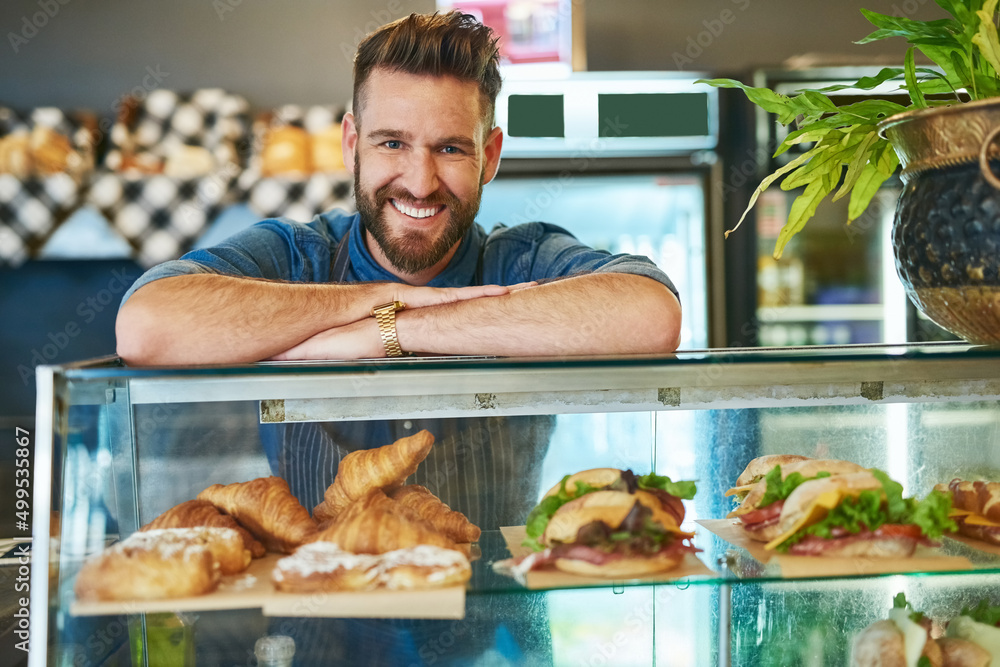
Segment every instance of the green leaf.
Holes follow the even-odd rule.
[[[975,607],[962,607],[961,615],[967,616],[978,622],[995,627],[1000,623],[1000,606],[993,606],[987,599],[981,599]]]
[[[836,201],[850,192],[855,186],[864,168],[868,163],[873,154],[874,148],[877,143],[884,140],[880,138],[875,126],[859,126],[858,133],[863,132],[864,136],[855,150],[854,156],[849,164],[843,183],[831,201]]]
[[[972,42],[977,46],[981,55],[990,65],[994,72],[1000,72],[1000,45],[996,26],[993,22],[998,0],[986,0],[982,10],[975,13],[980,20],[978,31],[972,38]]]
[[[927,104],[926,100],[917,82],[914,57],[914,47],[910,47],[906,52],[905,61],[905,74],[907,89],[913,102],[913,105],[917,108],[926,108]]]
[[[818,92],[828,93],[843,90],[859,89],[860,90],[871,90],[886,82],[897,78],[903,75],[903,69],[899,68],[883,68],[874,76],[869,76],[863,77],[853,84],[839,84],[817,89]]]
[[[844,133],[829,133],[817,147],[829,146],[826,150],[803,167],[787,177],[781,184],[781,189],[788,191],[808,184],[828,174],[833,174],[839,182],[843,164],[847,158],[853,151],[853,146],[861,139]]]
[[[775,259],[780,259],[784,248],[793,236],[801,230],[808,220],[814,216],[816,209],[820,203],[836,186],[839,174],[830,174],[809,184],[803,193],[796,198],[792,205],[788,219],[780,231],[773,255]]]
[[[649,474],[637,477],[638,486],[642,489],[658,489],[666,492],[676,497],[689,500],[694,498],[696,491],[696,482],[692,481],[681,481],[673,482],[669,477],[658,475],[654,473]]]
[[[943,9],[954,16],[960,23],[963,23],[967,17],[969,12],[961,0],[935,0],[936,3]]]
[[[891,148],[885,147],[889,149],[882,152],[891,156],[888,160],[881,158],[873,158],[875,162],[869,162],[863,169],[851,192],[848,208],[848,224],[854,221],[865,211],[880,187],[892,174],[898,162],[895,152]],[[891,161],[892,166],[887,173],[878,165]]]
[[[701,83],[720,88],[738,88],[744,91],[750,101],[764,110],[777,115],[781,124],[786,125],[795,119],[798,113],[789,108],[790,102],[789,98],[766,88],[757,88],[745,85],[741,82],[731,79],[699,79],[694,83]]]
[[[544,498],[530,511],[526,520],[526,532],[529,539],[523,543],[537,549],[542,549],[539,539],[543,534],[553,514],[563,505],[573,499],[600,489],[580,481],[575,482],[573,494],[567,490],[566,483],[570,475],[562,477],[557,493]]]
[[[731,230],[727,230],[725,234],[728,238],[729,234],[737,230],[745,218],[756,202],[760,194],[766,190],[773,182],[787,173],[791,172],[802,164],[808,161],[819,151],[825,149],[819,149],[815,148],[805,153],[804,153],[765,178],[758,186],[753,193],[747,206],[736,226]]]
[[[919,21],[906,18],[886,15],[862,8],[861,12],[869,22],[876,26],[880,30],[855,43],[863,44],[895,36],[907,38],[908,42],[919,38],[948,37],[955,31],[961,31],[961,25],[953,19],[943,19],[932,21]]]
[[[757,506],[761,508],[768,506],[778,501],[787,499],[794,490],[804,482],[830,476],[830,472],[818,472],[816,476],[807,478],[798,472],[793,472],[783,479],[782,477],[780,465],[776,465],[765,475],[766,487],[765,492]]]

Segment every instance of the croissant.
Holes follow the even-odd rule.
[[[353,512],[343,520],[339,520],[321,532],[316,537],[316,541],[327,541],[338,545],[341,549],[354,553],[380,554],[398,549],[424,544],[462,551],[454,542],[405,508],[395,504],[369,507],[358,512]]]
[[[198,499],[207,500],[223,511],[231,515],[265,545],[268,550],[290,553],[316,532],[316,525],[308,512],[292,494],[286,480],[273,476],[229,485],[214,484],[198,494]]]
[[[334,482],[326,490],[323,501],[313,509],[313,516],[318,523],[335,518],[354,501],[374,488],[391,490],[401,486],[409,475],[413,474],[420,462],[426,458],[434,441],[433,435],[425,429],[413,435],[402,438],[389,445],[373,449],[353,451],[341,460]]]
[[[471,523],[465,515],[460,512],[453,510],[425,487],[418,485],[406,485],[393,492],[392,498],[403,506],[413,509],[417,515],[429,523],[436,529],[457,543],[474,542],[479,539],[481,531],[478,527]]]
[[[211,527],[230,528],[237,531],[242,539],[245,548],[250,551],[252,557],[259,558],[265,555],[266,550],[263,544],[256,539],[231,516],[223,513],[210,502],[206,500],[193,499],[175,506],[157,517],[151,522],[142,527],[139,531],[147,531],[160,529],[177,528]]]

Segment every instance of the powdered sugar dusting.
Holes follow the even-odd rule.
[[[375,569],[379,561],[379,557],[367,554],[356,554],[344,551],[338,546],[329,542],[313,542],[301,546],[293,554],[278,561],[274,574],[274,580],[283,581],[285,572],[292,573],[305,577],[318,573],[330,573],[340,570],[372,570],[372,578],[376,575]]]

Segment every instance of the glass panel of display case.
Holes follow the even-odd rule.
[[[905,485],[907,494],[922,494],[954,477],[1000,479],[1000,354],[990,349],[949,346],[680,354],[675,357],[517,360],[459,358],[386,364],[327,363],[180,369],[128,369],[113,361],[41,370],[33,509],[32,664],[145,664],[146,656],[169,654],[177,664],[237,664],[249,659],[259,638],[282,633],[295,641],[297,665],[320,665],[342,660],[363,664],[845,664],[853,634],[884,614],[898,591],[940,623],[985,595],[1000,603],[1000,556],[948,542],[947,549],[970,559],[972,568],[962,573],[786,578],[693,522],[724,517],[733,503],[723,495],[750,458],[772,452],[839,457],[882,468]],[[484,528],[460,620],[291,618],[251,609],[73,615],[74,579],[83,560],[211,484],[236,482],[276,473],[288,478],[307,508],[319,500],[339,457],[362,446],[384,444],[423,428],[431,430],[444,457],[421,465],[409,481],[425,484]],[[538,592],[492,570],[492,563],[509,555],[499,527],[520,524],[543,492],[570,472],[605,465],[698,480],[682,527],[698,531],[694,541],[710,574],[676,583],[653,584],[635,580]],[[366,408],[385,419],[357,419]]]

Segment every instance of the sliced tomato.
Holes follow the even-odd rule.
[[[882,537],[906,537],[918,539],[922,536],[922,532],[919,526],[914,524],[885,524],[875,531],[876,535]]]

